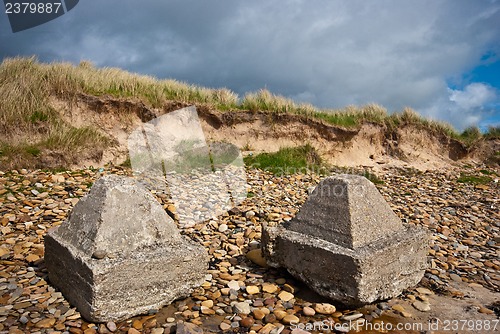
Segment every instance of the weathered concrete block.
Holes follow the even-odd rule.
[[[372,183],[362,176],[348,175],[341,175],[325,179],[317,186],[294,219],[280,226],[264,226],[262,238],[264,255],[271,266],[286,268],[291,274],[307,283],[317,293],[348,305],[356,306],[399,295],[402,290],[419,282],[427,265],[426,258],[428,243],[428,232],[421,228],[404,226]]]
[[[156,309],[190,293],[193,288],[202,284],[208,267],[208,256],[203,247],[185,237],[181,236],[173,221],[165,212],[158,201],[144,188],[133,179],[121,176],[111,175],[102,177],[96,181],[89,193],[76,204],[67,221],[47,234],[45,238],[45,260],[51,283],[60,289],[65,297],[73,304],[86,319],[96,322],[114,321],[121,320]]]

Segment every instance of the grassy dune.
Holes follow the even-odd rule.
[[[90,150],[102,150],[110,143],[109,139],[92,128],[77,128],[63,121],[57,111],[50,106],[49,99],[52,96],[71,101],[77,98],[78,94],[139,99],[151,107],[160,107],[169,101],[175,101],[200,105],[207,105],[220,111],[243,110],[298,114],[310,118],[319,119],[331,124],[348,128],[357,127],[366,122],[381,124],[394,128],[406,124],[417,125],[439,134],[459,139],[468,145],[484,136],[499,136],[499,128],[492,129],[485,135],[481,134],[477,128],[468,129],[461,134],[457,133],[449,124],[425,119],[409,108],[397,113],[390,114],[383,107],[373,104],[359,107],[351,106],[338,110],[321,110],[309,104],[301,104],[279,95],[275,95],[266,90],[246,94],[242,99],[237,94],[225,88],[213,89],[188,84],[174,80],[161,80],[148,76],[134,74],[115,68],[97,68],[85,61],[76,66],[69,63],[41,63],[32,58],[9,58],[2,61],[0,68],[0,159],[34,159],[46,150],[53,150],[74,159]]]

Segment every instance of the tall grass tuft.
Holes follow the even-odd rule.
[[[488,130],[485,135],[486,138],[496,139],[500,139],[500,126],[490,126],[488,129]]]
[[[273,94],[266,89],[262,89],[255,93],[247,93],[244,97],[239,107],[242,109],[246,109],[252,111],[269,111],[283,113],[293,113],[305,115],[311,115],[318,111],[314,106],[307,104],[299,104],[288,98],[278,95]]]

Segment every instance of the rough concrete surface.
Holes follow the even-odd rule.
[[[269,265],[276,267],[285,267],[293,275],[304,281],[314,290],[320,294],[348,305],[360,305],[397,296],[402,290],[418,283],[423,276],[426,265],[426,259],[428,236],[426,231],[420,228],[403,225],[371,182],[362,176],[350,175],[341,175],[324,179],[315,189],[301,208],[297,216],[288,223],[278,226],[265,226],[263,233],[263,251]]]
[[[68,220],[45,236],[45,260],[49,273],[49,279],[80,312],[88,320],[98,322],[120,320],[158,308],[190,293],[193,288],[203,283],[208,265],[208,256],[204,248],[180,234],[173,221],[165,212],[153,196],[133,179],[115,175],[102,177],[96,181],[89,194],[82,198],[74,208]]]

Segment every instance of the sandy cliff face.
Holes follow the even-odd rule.
[[[198,113],[207,141],[222,141],[236,144],[243,152],[252,151],[256,153],[277,151],[281,147],[302,145],[306,143],[313,145],[327,162],[333,165],[350,167],[363,166],[378,168],[389,165],[413,167],[420,169],[436,169],[471,160],[485,161],[500,149],[498,140],[482,141],[469,148],[458,141],[413,125],[404,125],[395,129],[389,129],[385,125],[366,123],[355,129],[348,129],[328,124],[318,120],[291,114],[277,114],[266,112],[235,111],[223,112],[212,110],[204,106],[198,106]],[[186,106],[187,104],[172,102],[161,109],[151,109],[140,101],[88,96],[82,96],[71,102],[53,99],[51,105],[62,114],[63,119],[76,126],[93,126],[112,139],[112,145],[104,151],[98,161],[86,159],[79,160],[76,165],[102,165],[109,162],[119,164],[127,158],[127,136],[139,125],[167,113]]]

